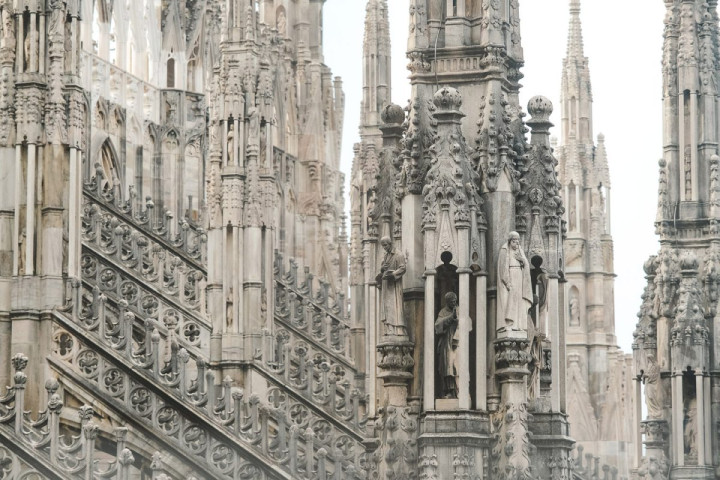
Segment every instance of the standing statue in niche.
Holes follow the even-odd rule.
[[[397,336],[407,335],[403,312],[402,276],[406,273],[406,261],[403,254],[394,248],[392,241],[387,235],[381,239],[380,243],[386,252],[381,264],[381,268],[376,278],[377,287],[381,290],[380,295],[380,319],[384,325],[386,335]]]
[[[287,18],[284,10],[280,10],[277,17],[277,27],[278,33],[279,35],[284,37],[286,35],[287,31]]]
[[[570,326],[580,326],[580,317],[579,298],[572,296],[569,301],[570,319],[570,323],[569,321]]]
[[[457,359],[456,352],[459,341],[458,334],[458,317],[457,312],[458,298],[455,293],[450,292],[445,295],[445,305],[439,313],[435,323],[436,345],[436,360],[437,368],[440,384],[440,395],[444,398],[458,398],[458,378]]]
[[[697,402],[696,398],[691,398],[687,403],[685,415],[684,430],[683,432],[684,436],[685,454],[692,459],[696,459],[698,455],[697,435],[698,431],[697,416]]]
[[[645,385],[644,390],[645,394],[645,398],[649,419],[661,419],[663,415],[662,396],[662,391],[660,383],[660,368],[657,363],[653,354],[647,354],[647,365],[644,372],[644,381]]]
[[[511,232],[506,243],[501,247],[498,260],[498,291],[497,314],[497,327],[509,330],[526,330],[528,313],[533,304],[533,296],[530,273],[530,265],[520,245],[520,235],[516,232]]]

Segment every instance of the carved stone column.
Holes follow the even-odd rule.
[[[669,463],[666,455],[666,451],[668,432],[668,425],[666,421],[662,420],[647,420],[641,423],[641,428],[642,432],[645,436],[644,444],[646,449],[645,455],[640,462],[637,472],[639,478],[645,480],[650,480],[658,478],[668,478]]]
[[[501,405],[497,412],[493,414],[492,421],[495,427],[497,444],[493,451],[493,473],[492,478],[500,478],[508,472],[513,472],[506,478],[531,478],[530,457],[531,446],[528,426],[529,420],[526,383],[529,372],[528,367],[531,357],[529,350],[530,345],[528,338],[514,338],[506,336],[495,340],[496,375],[499,379],[500,387]]]

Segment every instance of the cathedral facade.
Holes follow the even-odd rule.
[[[363,54],[363,89],[360,134],[349,178],[348,218],[340,156],[345,101],[341,83],[323,59],[323,0],[0,0],[0,384],[9,387],[0,399],[0,479],[444,479],[499,480],[622,478],[711,478],[715,462],[712,325],[716,281],[712,264],[717,172],[716,109],[717,4],[711,0],[669,0],[665,51],[667,156],[662,162],[659,217],[662,255],[651,258],[633,363],[615,346],[610,181],[602,137],[593,138],[590,79],[580,31],[579,0],[572,0],[569,45],[563,72],[561,143],[556,149],[551,137],[553,104],[542,96],[520,105],[523,58],[519,1],[410,0],[407,53],[412,91],[409,106],[392,105],[390,41],[387,0],[367,0]],[[640,398],[644,393],[649,414],[640,431]]]
[[[580,0],[573,0],[570,4],[570,18],[567,53],[563,63],[561,98],[560,144],[555,150],[559,161],[558,172],[563,189],[562,195],[566,203],[565,275],[567,282],[567,378],[568,412],[572,436],[578,443],[578,448],[600,458],[602,462],[617,469],[620,477],[628,477],[633,466],[633,436],[632,421],[634,410],[633,368],[632,357],[618,349],[615,333],[613,242],[611,234],[611,181],[604,135],[599,134],[596,141],[593,134],[593,93],[588,59],[584,53]]]
[[[663,88],[663,157],[659,162],[658,208],[655,224],[660,243],[659,253],[648,258],[644,266],[647,281],[633,343],[635,367],[637,374],[636,395],[643,398],[645,409],[637,408],[635,438],[642,439],[644,447],[636,446],[640,463],[637,471],[639,478],[717,479],[720,447],[716,428],[720,419],[719,400],[720,344],[716,271],[718,267],[718,201],[720,197],[718,143],[718,22],[717,1],[665,1],[666,9],[662,64]]]

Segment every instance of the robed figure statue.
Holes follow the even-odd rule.
[[[385,235],[380,242],[386,253],[382,261],[380,271],[376,277],[376,284],[380,291],[380,320],[385,326],[385,334],[395,336],[408,335],[403,314],[403,302],[402,277],[406,271],[406,261],[404,255],[395,249],[390,238]]]
[[[459,342],[458,333],[458,317],[457,312],[458,298],[456,294],[452,292],[448,292],[445,296],[445,305],[439,313],[435,323],[436,345],[436,361],[438,374],[440,385],[440,394],[442,398],[458,398],[458,386],[457,381],[458,375],[456,351]]]
[[[501,247],[498,259],[498,290],[497,313],[497,327],[509,330],[527,330],[527,319],[529,310],[533,304],[533,295],[530,272],[530,265],[520,245],[520,235],[516,232],[511,232],[506,243]]]

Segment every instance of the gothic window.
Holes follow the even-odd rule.
[[[175,88],[175,58],[169,58],[167,62],[167,88]]]
[[[100,157],[98,162],[102,169],[103,174],[102,187],[103,191],[107,192],[112,190],[116,185],[120,186],[119,165],[109,140],[102,145],[100,152]]]
[[[203,173],[202,171],[200,147],[200,137],[196,137],[195,139],[191,140],[185,148],[185,163],[183,171],[185,177],[184,181],[183,216],[196,223],[199,219],[199,204],[202,194],[201,190]]]

